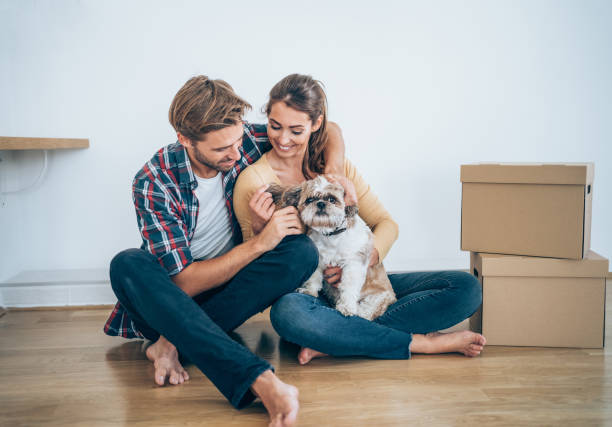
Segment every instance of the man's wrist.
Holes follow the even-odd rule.
[[[265,245],[263,241],[262,242],[261,234],[257,234],[252,238],[246,242],[247,246],[249,244],[251,245],[250,250],[251,251],[256,254],[257,258],[258,257],[268,251],[268,249]]]

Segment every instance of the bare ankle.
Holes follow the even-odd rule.
[[[431,339],[425,335],[421,334],[412,334],[412,340],[409,346],[410,353],[431,353]]]
[[[266,370],[258,376],[252,384],[251,389],[255,395],[261,398],[261,394],[267,392],[270,387],[274,385],[275,381],[279,381],[275,374],[270,370]]]
[[[328,356],[328,354],[324,353],[305,347],[303,347],[298,354],[298,362],[302,365],[309,363],[312,359],[324,357]]]

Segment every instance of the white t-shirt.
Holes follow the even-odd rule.
[[[210,259],[221,255],[229,251],[234,246],[231,225],[224,198],[221,173],[219,172],[215,177],[207,179],[196,176],[198,183],[198,187],[194,190],[199,202],[199,209],[196,227],[195,231],[190,243],[191,252],[194,259]]]

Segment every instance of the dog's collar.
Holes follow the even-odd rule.
[[[347,230],[346,226],[341,228],[338,228],[335,230],[329,233],[321,233],[325,236],[330,237],[328,236],[333,236],[341,233]]]

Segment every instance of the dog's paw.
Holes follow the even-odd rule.
[[[318,297],[318,291],[312,290],[314,289],[303,287],[301,287],[296,290],[297,292],[315,297]]]
[[[347,317],[356,315],[357,311],[357,307],[352,307],[349,305],[340,303],[336,306],[336,310],[337,310],[342,314]]]

